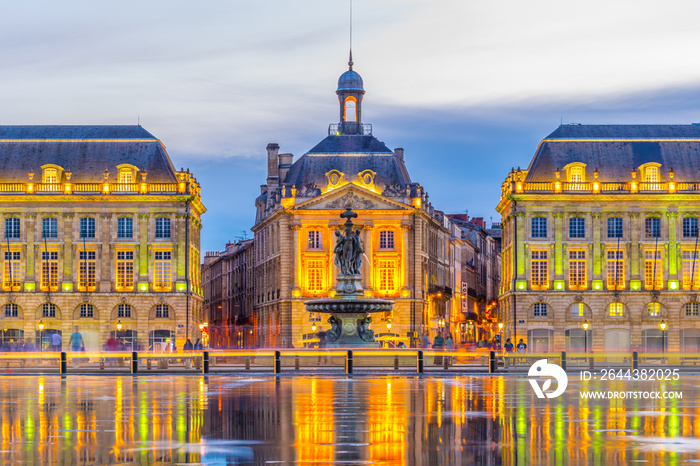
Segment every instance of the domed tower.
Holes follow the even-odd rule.
[[[340,121],[338,127],[339,134],[352,135],[359,135],[363,134],[361,122],[361,104],[363,96],[365,92],[363,88],[363,81],[360,75],[353,70],[352,52],[350,50],[349,63],[349,70],[341,75],[338,82],[338,88],[336,92],[340,105]]]

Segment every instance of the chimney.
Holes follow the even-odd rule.
[[[269,143],[267,146],[267,152],[268,168],[267,183],[268,187],[277,186],[279,185],[279,145],[275,143]]]
[[[402,161],[404,161],[404,149],[402,148],[396,148],[395,147],[394,152],[398,158]]]
[[[286,176],[288,172],[291,167],[293,159],[293,154],[289,153],[285,153],[283,154],[279,154],[279,179],[281,185],[285,180]]]

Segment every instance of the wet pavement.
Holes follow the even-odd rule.
[[[681,375],[677,381],[581,381],[571,374],[566,392],[556,399],[538,399],[523,375],[422,377],[270,376],[66,376],[0,376],[0,460],[5,464],[319,464],[431,465],[448,464],[676,464],[700,461],[700,376]],[[682,392],[682,399],[581,400],[579,391],[656,391],[664,389]]]

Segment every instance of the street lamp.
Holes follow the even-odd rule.
[[[43,320],[40,320],[38,327],[40,331],[40,343],[39,341],[40,351],[44,352],[43,351],[43,333],[44,325]]]
[[[499,322],[498,324],[499,332],[499,336],[498,347],[499,351],[502,346],[502,330],[504,326],[504,324],[503,322]]]
[[[659,326],[662,332],[662,352],[665,352],[665,345],[666,347],[665,340],[665,332],[667,327],[667,323],[663,320],[659,323]]]
[[[123,327],[123,325],[120,320],[119,320],[116,325],[117,331],[121,331]]]
[[[582,327],[584,330],[584,352],[587,353],[587,336],[588,332],[589,324],[587,320],[584,320],[583,324],[582,322]]]
[[[316,332],[317,327],[315,323],[313,323],[311,329],[312,327],[312,332]]]
[[[392,326],[391,322],[387,322],[386,327],[387,325],[387,330],[390,330]]]

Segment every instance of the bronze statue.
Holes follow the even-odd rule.
[[[347,219],[345,223],[345,233],[341,235],[340,231],[336,231],[336,244],[334,250],[335,255],[334,264],[339,267],[341,275],[359,275],[361,270],[362,260],[362,255],[364,252],[362,242],[360,238],[360,230],[353,232],[353,223],[351,219],[358,215],[349,208],[340,216]]]
[[[357,329],[359,337],[364,341],[369,342],[374,341],[374,331],[369,328],[369,324],[373,321],[371,316],[367,316],[359,321],[357,325]]]
[[[331,315],[327,322],[331,324],[331,329],[326,332],[326,340],[330,342],[335,342],[340,336],[342,331],[341,326],[341,322],[335,316]]]

